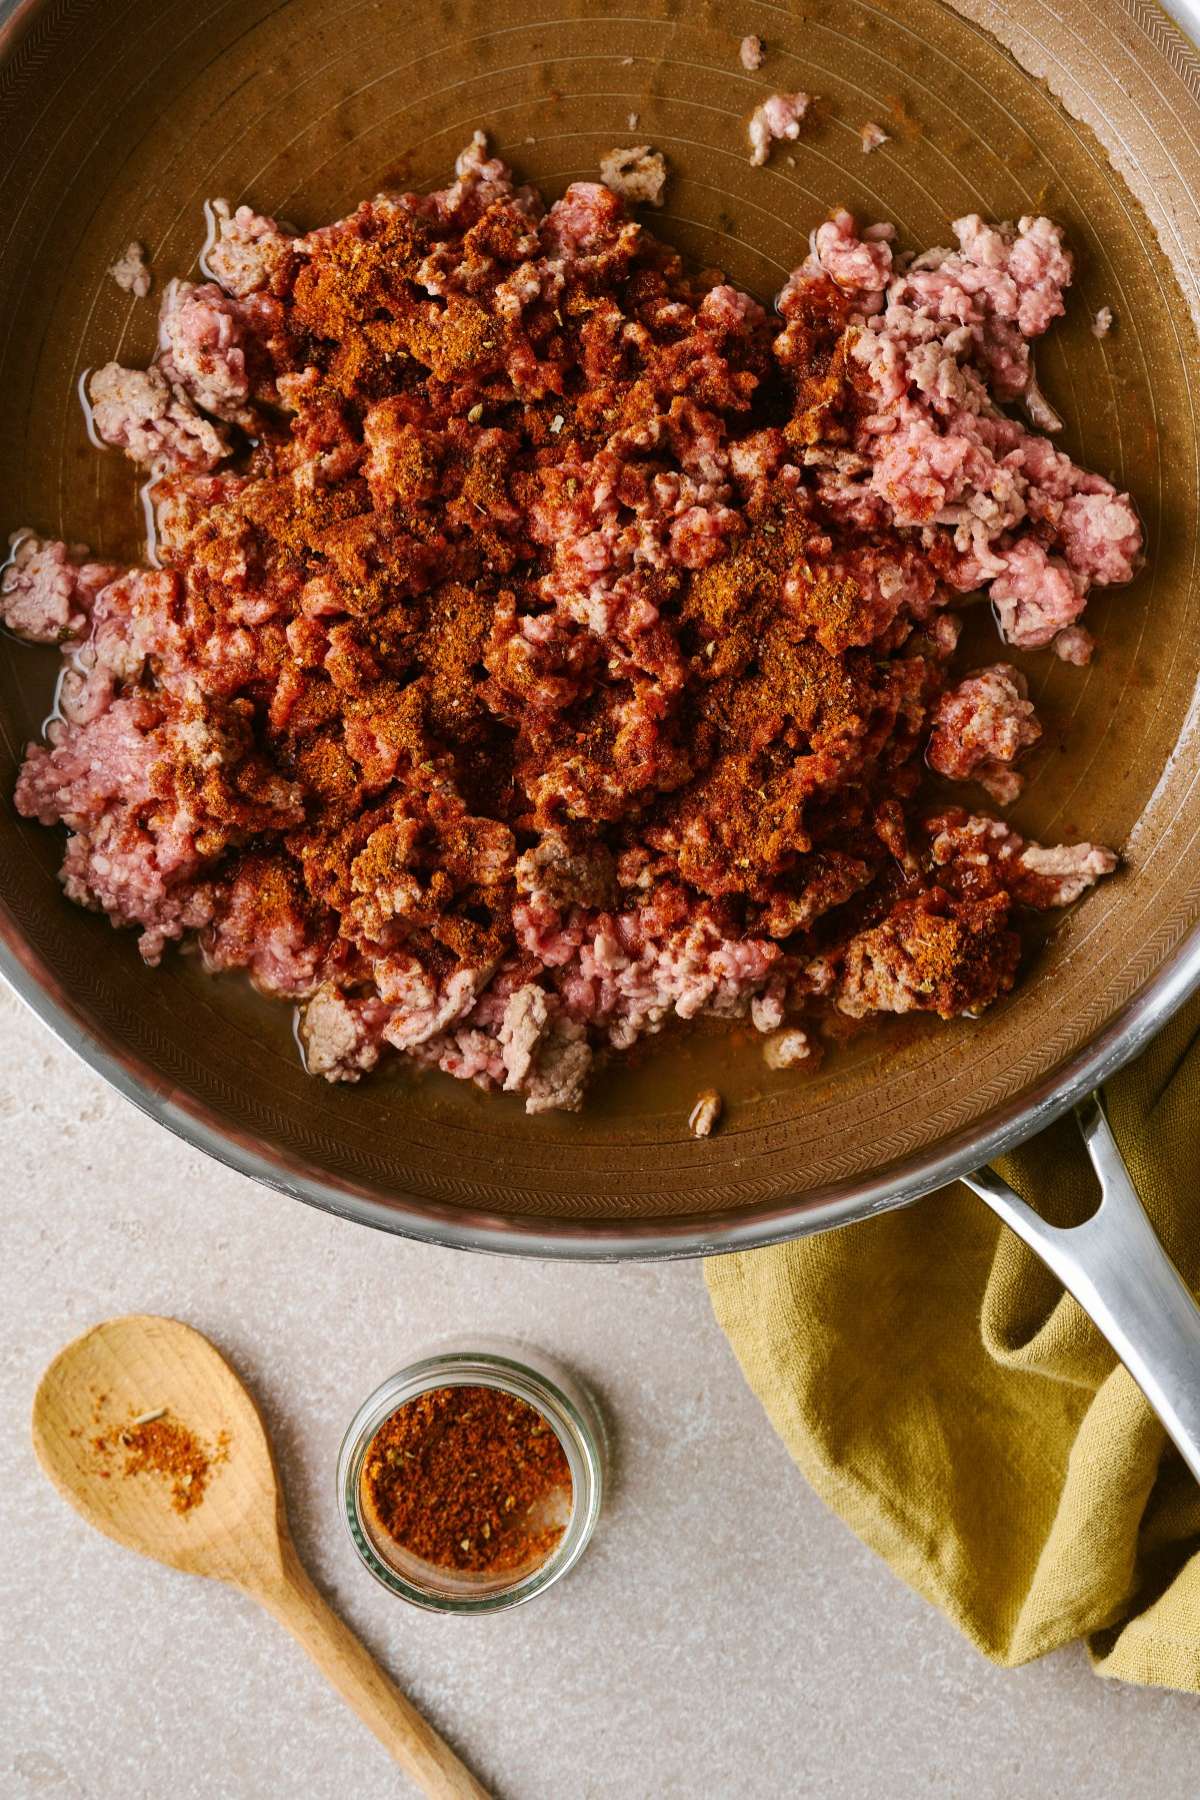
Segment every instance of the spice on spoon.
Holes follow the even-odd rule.
[[[404,1403],[379,1427],[368,1448],[361,1479],[365,1511],[397,1546],[433,1566],[464,1572],[493,1574],[535,1567],[546,1560],[563,1535],[570,1512],[572,1479],[564,1449],[554,1430],[537,1408],[501,1389],[477,1384],[433,1388]]]
[[[207,1448],[188,1427],[172,1417],[166,1407],[146,1409],[123,1424],[114,1424],[91,1438],[91,1449],[107,1463],[115,1456],[122,1457],[119,1472],[125,1478],[146,1474],[161,1475],[170,1485],[170,1502],[176,1513],[187,1514],[202,1501],[213,1466],[228,1459],[229,1434],[219,1432],[214,1449]],[[101,1469],[102,1478],[111,1478],[111,1466]]]

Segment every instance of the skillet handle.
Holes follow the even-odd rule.
[[[1047,1225],[989,1166],[962,1178],[1055,1273],[1103,1333],[1159,1417],[1194,1475],[1200,1480],[1200,1309],[1159,1241],[1135,1191],[1097,1094],[1076,1106],[1076,1118],[1103,1192],[1100,1207],[1086,1223],[1067,1229]]]

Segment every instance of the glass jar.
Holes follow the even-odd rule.
[[[538,1351],[492,1339],[444,1347],[410,1363],[382,1383],[362,1404],[346,1432],[338,1455],[337,1486],[343,1516],[358,1556],[375,1579],[398,1596],[423,1609],[446,1613],[489,1613],[517,1605],[544,1591],[575,1565],[590,1539],[601,1511],[607,1443],[602,1418],[590,1394],[568,1371]],[[458,1386],[491,1386],[522,1400],[539,1412],[557,1435],[567,1460],[572,1484],[570,1512],[561,1536],[545,1558],[531,1569],[497,1572],[441,1569],[418,1559],[373,1525],[363,1502],[362,1481],[367,1452],[377,1432],[398,1408],[428,1390]]]

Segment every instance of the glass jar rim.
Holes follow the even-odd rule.
[[[525,1602],[544,1591],[575,1565],[593,1534],[602,1504],[607,1446],[603,1419],[592,1396],[576,1377],[540,1351],[490,1338],[456,1342],[429,1350],[381,1382],[358,1408],[343,1438],[336,1465],[339,1506],[357,1555],[374,1579],[406,1602],[432,1612],[478,1614],[503,1610]],[[380,1427],[401,1406],[418,1395],[440,1387],[471,1385],[497,1388],[533,1405],[555,1432],[566,1455],[572,1483],[571,1512],[561,1538],[542,1562],[511,1581],[478,1592],[441,1590],[402,1575],[378,1550],[362,1514],[361,1477],[367,1451]]]

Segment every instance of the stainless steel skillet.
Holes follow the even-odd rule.
[[[129,1096],[187,1139],[259,1179],[360,1222],[465,1247],[590,1258],[679,1255],[752,1246],[865,1217],[970,1171],[1077,1101],[1133,1053],[1200,978],[1200,785],[1198,769],[1200,418],[1200,67],[1152,1],[823,0],[804,9],[747,0],[721,18],[629,0],[618,16],[585,0],[448,0],[444,7],[351,0],[191,0],[27,0],[0,13],[0,488],[7,520],[137,555],[136,496],[121,461],[92,453],[72,396],[82,367],[149,353],[153,319],[107,280],[106,265],[136,235],[163,274],[186,270],[199,240],[202,200],[221,192],[315,224],[383,185],[434,183],[475,126],[549,191],[594,172],[599,151],[627,138],[629,112],[675,170],[661,229],[692,256],[769,295],[833,201],[894,219],[910,243],[935,243],[964,209],[1004,216],[1042,206],[1061,214],[1082,257],[1072,312],[1039,364],[1073,452],[1135,490],[1151,536],[1147,574],[1093,609],[1102,652],[1086,675],[1031,658],[1033,695],[1060,732],[1038,761],[1018,823],[1043,839],[1086,834],[1124,846],[1126,872],[1090,898],[1033,958],[1018,993],[984,1020],[851,1047],[817,1085],[766,1075],[752,1049],[699,1037],[611,1077],[582,1118],[528,1121],[510,1104],[434,1082],[328,1090],[299,1071],[286,1016],[200,977],[180,958],[156,974],[141,968],[129,942],[60,900],[50,836],[0,813],[0,958],[9,977],[52,1026]],[[0,795],[46,708],[53,658],[0,643]],[[811,131],[762,171],[748,167],[743,123],[764,84],[819,93]],[[698,1146],[684,1124],[697,1088],[717,1082],[728,1098],[727,1128]],[[760,79],[741,70],[735,47],[746,30],[765,37],[770,57]],[[890,127],[890,146],[864,159],[857,127],[870,116]],[[1087,322],[1102,303],[1114,306],[1118,329],[1101,345]]]

